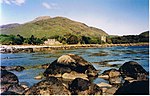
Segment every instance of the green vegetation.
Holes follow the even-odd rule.
[[[35,38],[33,35],[29,38],[25,38],[22,36],[18,34],[17,36],[13,35],[7,35],[1,34],[0,37],[0,43],[3,45],[16,45],[29,44],[36,45],[43,44],[44,40],[43,39]]]
[[[6,25],[7,27],[1,29],[0,42],[1,44],[10,45],[10,44],[15,45],[28,44],[37,45],[42,44],[48,39],[55,39],[61,43],[64,44],[101,44],[105,43],[112,44],[133,43],[145,42],[149,42],[149,31],[144,32],[139,35],[135,35],[119,36],[109,36],[107,33],[100,29],[92,27],[90,27],[85,24],[79,22],[73,21],[69,19],[62,17],[57,17],[53,18],[47,17],[45,18],[41,17],[38,19],[34,19],[36,20],[23,24],[17,25],[17,26],[11,25],[11,27]],[[102,36],[106,36],[106,42],[104,42],[101,39]]]
[[[149,31],[145,31],[147,32],[144,32],[139,35],[131,35],[123,36],[119,36],[111,37],[111,40],[113,44],[119,44],[130,43],[134,43],[145,42],[149,42]],[[110,39],[110,38],[109,37],[109,39]]]
[[[12,28],[7,28],[1,29],[1,34],[9,34],[7,35],[11,34],[15,35],[20,34],[22,36],[26,38],[30,38],[31,35],[33,35],[38,38],[42,38],[44,37],[49,38],[57,35],[58,36],[63,36],[67,34],[77,35],[84,36],[93,37],[97,37],[101,35],[105,35],[105,36],[109,35],[105,32],[103,30],[91,27],[88,26],[82,23],[74,21],[71,20],[63,17],[54,17],[56,18],[43,19],[36,21],[36,20],[23,24],[20,25]]]

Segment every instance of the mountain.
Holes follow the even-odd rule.
[[[11,34],[15,35],[19,34],[25,37],[31,37],[29,36],[33,35],[37,37],[41,38],[45,36],[45,37],[49,37],[57,35],[63,35],[72,34],[76,35],[85,36],[98,37],[102,35],[105,36],[109,35],[108,34],[102,30],[97,28],[87,26],[86,24],[71,20],[67,18],[63,17],[56,17],[52,18],[48,16],[41,16],[43,17],[38,17],[32,21],[28,22],[24,24],[18,25],[20,26],[1,28],[1,34]]]
[[[22,24],[15,23],[11,23],[13,24],[8,24],[0,26],[1,29],[5,29],[17,27],[18,26]]]

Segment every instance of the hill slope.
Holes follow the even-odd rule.
[[[108,34],[102,30],[97,28],[91,27],[88,26],[82,23],[70,20],[70,19],[62,17],[58,17],[50,18],[49,16],[49,18],[44,16],[43,20],[42,17],[38,17],[38,21],[37,18],[34,20],[30,22],[23,24],[22,25],[10,28],[1,29],[1,33],[4,34],[11,34],[15,35],[19,34],[25,37],[31,37],[29,36],[33,35],[37,37],[41,38],[45,36],[45,37],[49,37],[57,35],[61,35],[72,34],[84,36],[89,36],[93,37],[103,35],[107,36]]]

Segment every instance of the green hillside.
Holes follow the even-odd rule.
[[[149,31],[146,31],[142,33],[141,32],[140,36],[147,37],[149,37]]]
[[[1,34],[11,34],[15,35],[19,34],[25,37],[30,37],[31,35],[35,35],[34,36],[39,38],[46,37],[51,37],[57,35],[63,36],[64,35],[70,34],[83,36],[98,37],[102,35],[103,35],[107,36],[108,34],[102,30],[97,28],[91,27],[88,26],[82,23],[70,20],[70,19],[62,17],[47,18],[42,19],[42,17],[41,16],[39,20],[35,20],[21,25],[19,26],[15,26],[17,27],[11,28],[1,29]]]

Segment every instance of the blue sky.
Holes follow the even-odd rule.
[[[43,16],[47,15],[53,17],[60,16],[69,18],[76,21],[82,22],[90,26],[96,27],[101,29],[112,35],[124,35],[135,34],[139,34],[144,31],[149,30],[148,26],[149,22],[149,4],[148,0],[0,0],[0,4],[1,12],[0,10],[1,15],[1,19],[0,21],[1,25],[11,23],[24,23],[30,21],[39,16]]]

